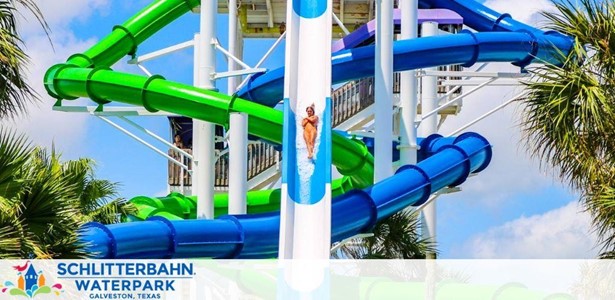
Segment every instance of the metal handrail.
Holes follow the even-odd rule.
[[[171,149],[168,151],[168,155],[177,161],[183,163],[183,165],[187,167],[187,172],[183,167],[172,161],[168,161],[168,184],[171,186],[192,186],[192,173],[191,175],[192,162],[191,158],[177,150]],[[191,155],[193,150],[186,148],[181,148],[182,152]],[[180,179],[183,178],[183,181]]]
[[[333,91],[331,96],[332,102],[332,126],[336,127],[370,106],[374,103],[374,79],[371,77],[349,82],[345,84]],[[277,165],[281,157],[275,147],[267,143],[258,141],[259,142],[251,142],[248,146],[248,170],[247,179],[250,180],[272,167]],[[220,155],[215,164],[215,187],[218,189],[224,189],[228,187],[229,181],[229,155],[226,151],[224,154]],[[184,177],[184,185],[191,186],[191,175],[187,172],[179,172],[180,167],[173,163],[169,163],[169,185],[180,185],[179,178]],[[449,77],[440,76],[438,79],[438,93],[443,94],[451,91],[455,87],[440,85],[445,80],[450,80],[461,79],[461,77],[447,76]],[[395,72],[394,76],[393,93],[399,93],[400,89],[400,74]],[[458,65],[442,66],[437,69],[440,71],[461,71],[462,67]],[[184,156],[182,156],[185,166],[191,166],[191,161]],[[459,88],[450,95],[453,96],[460,95],[462,91]],[[171,149],[169,153],[172,157],[171,153]]]
[[[248,168],[247,180],[250,180],[277,164],[279,156],[275,147],[267,143],[258,141],[259,142],[251,142],[248,146],[247,160]],[[215,173],[216,177],[215,184],[215,188],[224,188],[228,187],[230,173],[229,175],[229,154],[225,153],[218,158],[215,165]]]

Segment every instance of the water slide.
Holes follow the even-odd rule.
[[[523,28],[516,31],[480,32],[476,33],[467,31],[452,35],[419,38],[394,42],[393,47],[394,56],[393,67],[395,72],[445,65],[453,65],[458,64],[469,67],[478,62],[510,62],[523,68],[533,62],[558,64],[561,60],[558,50],[562,53],[568,53],[572,46],[572,39],[556,32],[529,31]],[[332,58],[332,79],[334,84],[371,76],[374,74],[374,45],[337,51]],[[252,77],[245,86],[238,93],[238,97],[270,106],[283,98],[284,66],[277,69]],[[494,25],[493,30],[502,28]]]
[[[162,110],[223,125],[228,125],[228,113],[232,111],[248,113],[249,117],[249,130],[251,134],[276,143],[281,143],[281,113],[257,103],[168,81],[159,76],[146,77],[111,71],[109,67],[127,54],[135,54],[137,45],[174,19],[198,5],[198,1],[164,0],[155,2],[121,26],[116,26],[111,34],[84,53],[71,56],[66,63],[51,67],[45,76],[45,85],[48,93],[58,99],[73,99],[87,97],[102,105],[114,101],[142,106],[151,111]],[[171,221],[159,216],[143,222],[119,224],[108,226],[92,223],[85,227],[81,238],[101,258],[233,257],[250,258],[276,256],[280,215],[273,213],[241,216],[225,216],[215,220],[193,220]],[[460,135],[453,144],[439,147],[434,155],[415,166],[405,166],[394,176],[371,187],[352,190],[337,198],[333,206],[332,240],[336,241],[370,229],[378,221],[407,206],[425,201],[430,194],[444,187],[461,184],[469,174],[484,169],[490,161],[491,151],[488,142],[477,134]],[[553,45],[567,52],[572,42],[564,36],[533,31],[471,33],[395,42],[395,70],[404,70],[437,65],[460,64],[471,65],[478,61],[501,61],[514,62],[522,66],[536,59],[553,62]],[[355,142],[334,134],[333,143],[333,162],[357,187],[370,185],[373,172],[373,162],[368,152]],[[367,46],[338,52],[333,59],[333,76],[335,83],[373,74],[373,47]],[[280,78],[278,69],[254,78],[243,94],[252,100],[265,104],[282,93],[275,87]]]
[[[500,14],[472,0],[452,1],[431,1],[420,1],[421,7],[432,9],[418,9],[418,22],[435,21],[441,24],[465,24],[479,31],[493,31],[501,33],[479,44],[469,44],[466,39],[460,39],[459,47],[465,47],[466,53],[472,47],[497,47],[501,40],[516,46],[520,50],[509,49],[512,53],[485,53],[485,57],[476,57],[476,61],[512,61],[521,67],[529,64],[534,57],[527,54],[537,53],[540,48],[547,53],[539,58],[549,60],[552,49],[548,43],[552,42],[561,49],[570,49],[570,39],[556,32],[544,32],[515,20],[508,14]],[[138,220],[142,220],[155,215],[171,217],[176,216],[194,216],[195,201],[194,197],[186,197],[176,193],[162,198],[138,197],[133,201],[140,209]],[[238,93],[240,97],[271,106],[276,105],[282,96],[284,68],[269,72],[264,76],[253,76],[247,86]],[[375,33],[375,21],[373,20],[332,44],[332,52],[348,50],[372,40]],[[275,211],[279,206],[279,190],[249,192],[248,201],[248,213]],[[359,62],[360,58],[350,61],[353,63],[336,65],[335,58],[333,68],[333,79],[335,83],[343,82],[350,78],[337,76],[336,74],[354,74],[354,79],[371,76],[373,69],[362,69],[357,72],[356,64],[372,67],[373,61]],[[353,187],[347,178],[332,183],[332,195],[337,197]],[[225,214],[228,195],[220,194],[215,197],[216,215]],[[429,59],[433,48],[423,49],[422,55],[413,59],[424,63],[421,67],[433,66],[434,62]],[[452,50],[453,42],[448,38],[446,43],[440,49],[438,55],[451,55],[448,51]],[[401,42],[395,42],[396,52],[406,51],[411,61],[412,50],[404,49],[410,47]],[[395,55],[396,70],[405,70],[409,67],[399,62],[401,55]],[[400,25],[400,11],[395,9],[393,24]],[[475,63],[467,60],[467,54],[460,62],[467,66]],[[350,50],[334,56],[339,57],[347,56]],[[521,33],[514,36],[505,34],[509,32]],[[506,55],[518,56],[516,59],[507,58]],[[183,209],[181,214],[177,213],[179,209]],[[507,50],[504,45],[501,52]],[[455,53],[461,56],[465,53]],[[479,37],[486,36],[479,33]],[[374,51],[368,47],[368,51]]]
[[[187,196],[180,193],[172,193],[164,197],[136,196],[129,201],[137,207],[137,213],[128,217],[127,221],[142,221],[155,216],[163,217],[169,220],[195,219],[197,201],[196,196]],[[250,214],[279,211],[280,205],[280,189],[274,189],[270,190],[250,191],[247,196],[247,212]],[[456,137],[451,137],[445,138],[438,135],[433,135],[428,138],[418,138],[417,141],[419,148],[417,155],[419,162],[435,154],[434,147],[442,147],[443,145],[455,143]],[[228,194],[219,193],[214,196],[214,214],[216,217],[224,215],[228,213]],[[341,181],[334,181],[334,185],[332,189],[332,197],[336,197],[350,190],[348,186],[340,185]]]
[[[342,38],[332,43],[332,52],[334,53],[341,50],[354,48],[363,45],[371,44],[374,40],[376,25],[375,19],[373,19]],[[458,14],[451,10],[445,9],[419,9],[417,16],[417,23],[420,24],[431,21],[436,22],[440,25],[463,25],[463,18]],[[393,20],[394,26],[401,26],[401,11],[398,9],[394,9]]]
[[[84,228],[83,240],[93,242],[88,250],[98,253],[98,258],[177,258],[200,257],[229,258],[252,258],[273,257],[277,255],[280,218],[279,213],[263,213],[265,214],[223,216],[214,220],[189,220],[173,221],[160,217],[154,217],[142,222],[118,224],[107,226],[92,222]],[[339,197],[332,203],[332,241],[338,241],[368,230],[381,220],[410,205],[425,202],[432,193],[448,186],[455,186],[464,182],[469,174],[479,172],[489,165],[491,154],[491,147],[485,139],[476,133],[468,133],[458,136],[454,144],[434,145],[435,155],[424,160],[415,166],[410,165],[400,168],[396,175],[363,190],[353,190]]]
[[[127,221],[142,221],[154,216],[161,216],[171,220],[192,219],[196,218],[196,197],[183,195],[179,193],[172,193],[164,197],[157,197],[139,196],[129,200],[138,208],[138,213],[129,217]],[[280,207],[280,189],[252,191],[247,194],[247,214],[277,211]],[[332,52],[353,48],[360,45],[373,43],[375,32],[375,21],[372,20],[346,36],[334,42],[332,46]],[[443,9],[418,9],[418,24],[432,20],[442,25],[463,25],[463,18],[451,10]],[[336,197],[361,186],[352,185],[348,177],[332,181],[332,197]],[[219,193],[214,196],[214,216],[220,216],[228,213],[228,194]],[[423,139],[419,138],[417,142],[421,150],[419,154],[419,161],[427,157],[424,153],[429,153],[430,149],[422,143]],[[394,25],[400,25],[400,10],[394,9]]]

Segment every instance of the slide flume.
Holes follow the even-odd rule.
[[[536,35],[544,35],[542,31],[514,20],[509,14],[500,14],[474,1],[469,1],[421,1],[422,6],[433,8],[428,10],[419,10],[418,18],[419,23],[431,20],[435,20],[444,24],[456,24],[465,21],[467,25],[480,31],[520,32],[530,32]],[[170,218],[187,217],[193,217],[195,212],[169,215],[168,211],[176,211],[187,206],[194,208],[196,201],[193,197],[188,197],[177,194],[173,194],[166,197],[155,198],[145,197],[137,197],[134,202],[144,210],[139,212],[142,220],[155,215],[163,215]],[[251,192],[248,195],[248,212],[253,213],[277,210],[279,203],[279,190]],[[333,52],[353,48],[372,38],[375,31],[375,24],[373,20],[333,44]],[[215,197],[216,209],[216,215],[221,215],[226,213],[227,194],[220,194]],[[333,196],[341,195],[350,189],[337,180],[332,183],[332,192]],[[395,10],[394,19],[395,25],[400,23],[400,10]],[[258,102],[265,102],[271,104],[278,103],[274,98],[265,99],[260,98]],[[568,44],[565,39],[560,41],[562,46],[567,48]],[[259,88],[256,84],[250,88],[257,90],[253,93],[259,93]],[[272,88],[281,90],[281,81],[277,81],[279,85]],[[462,18],[451,10],[461,11]],[[247,92],[240,92],[245,96]],[[363,73],[357,75],[362,77]]]
[[[227,126],[229,112],[243,112],[249,115],[249,130],[251,134],[276,143],[281,143],[281,113],[260,104],[168,81],[159,76],[146,77],[112,71],[106,69],[127,54],[134,54],[138,45],[168,23],[198,5],[199,1],[161,0],[153,3],[121,26],[116,26],[111,34],[84,53],[71,56],[66,63],[54,66],[45,74],[45,85],[48,93],[58,99],[71,99],[87,97],[102,105],[114,101],[142,106],[151,111],[162,110]],[[215,220],[193,220],[171,221],[156,216],[147,221],[106,226],[92,222],[82,230],[81,240],[88,243],[88,248],[102,258],[233,257],[251,258],[276,256],[279,227],[279,213],[240,216],[225,216]],[[479,135],[471,133],[462,135],[452,144],[437,149],[437,153],[415,166],[405,166],[396,175],[368,188],[353,190],[338,197],[333,205],[332,241],[336,241],[370,229],[378,221],[408,206],[424,202],[430,194],[444,187],[461,184],[469,174],[484,169],[490,161],[491,151],[489,143]],[[556,48],[565,53],[571,48],[571,39],[558,34],[545,34],[537,30],[524,30],[519,32],[468,33],[395,42],[395,70],[399,71],[431,66],[454,64],[471,65],[479,61],[507,61],[523,67],[533,61],[557,62]],[[339,135],[333,135],[333,160],[341,173],[349,176],[354,188],[370,185],[373,174],[373,159],[364,147]],[[374,51],[372,45],[338,52],[333,58],[333,80],[339,82],[373,75]],[[253,78],[241,95],[269,106],[273,99],[281,99],[280,79],[284,69],[278,69]],[[493,20],[475,13],[476,23],[512,24],[506,15]],[[430,5],[446,6],[455,1],[434,1],[425,1]],[[494,25],[490,30],[501,29]]]
[[[226,216],[211,220],[189,220],[173,221],[160,217],[154,217],[142,222],[116,224],[107,226],[97,223],[90,223],[83,229],[82,240],[89,242],[88,252],[97,254],[97,258],[177,258],[200,257],[227,258],[256,258],[273,257],[277,256],[280,218],[279,213],[267,213],[263,214]],[[437,153],[416,165],[410,165],[403,167],[393,176],[363,190],[354,190],[339,197],[332,203],[332,241],[338,241],[368,230],[381,220],[410,205],[425,202],[431,194],[447,186],[455,186],[463,183],[470,173],[477,173],[487,167],[491,158],[491,145],[481,136],[474,133],[467,133],[459,136],[454,143],[434,148]]]
[[[474,33],[467,31],[458,34],[397,41],[393,43],[393,51],[394,55],[393,68],[395,72],[445,65],[452,65],[459,64],[469,68],[477,62],[511,62],[520,66],[525,66],[532,62],[547,63],[558,63],[560,59],[557,53],[567,53],[572,45],[569,38],[558,34],[546,34],[538,35],[527,32],[484,32]],[[371,45],[337,52],[332,56],[332,77],[333,83],[340,83],[374,75],[374,53],[375,47]],[[272,105],[283,97],[284,67],[282,67],[257,76],[253,76],[245,87],[238,92],[239,97],[267,105]]]
[[[188,196],[177,193],[172,193],[163,197],[136,196],[129,201],[137,207],[138,211],[135,215],[129,216],[128,221],[142,221],[155,216],[165,217],[170,220],[195,219],[197,201],[196,196]],[[279,211],[280,205],[280,189],[274,189],[272,190],[261,190],[248,192],[247,197],[247,213],[250,214]],[[418,160],[419,162],[435,154],[434,150],[446,145],[455,143],[456,137],[449,137],[445,138],[438,135],[433,135],[428,138],[418,138],[417,143],[419,147],[418,154]],[[220,194],[214,195],[214,216],[218,217],[223,215],[228,214],[228,194]],[[332,188],[332,198],[341,195],[351,190],[343,185],[337,186],[344,181],[334,181]]]

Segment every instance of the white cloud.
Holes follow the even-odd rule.
[[[39,93],[41,101],[28,106],[27,113],[17,121],[6,121],[5,124],[27,134],[27,136],[37,144],[47,146],[54,142],[57,149],[63,152],[69,151],[75,153],[78,149],[79,142],[85,135],[87,115],[81,114],[71,114],[51,110],[55,100],[48,95],[43,85],[43,78],[47,69],[54,64],[65,61],[67,57],[84,49],[93,44],[94,40],[80,41],[71,35],[61,37],[54,36],[55,52],[51,50],[50,45],[46,38],[36,37],[25,40],[31,60],[29,67],[28,80],[33,88]]]
[[[520,104],[515,102],[464,131],[475,131],[486,137],[493,146],[493,158],[489,167],[476,177],[469,178],[462,186],[464,192],[448,195],[454,202],[455,207],[471,211],[471,217],[484,216],[488,221],[480,224],[490,224],[494,221],[500,224],[520,217],[526,204],[540,208],[564,205],[572,199],[578,199],[558,179],[553,177],[549,168],[541,170],[538,159],[530,158],[519,126],[522,108]],[[550,258],[561,257],[593,257],[598,250],[591,250],[595,240],[594,236],[588,237],[588,241],[575,245],[573,240],[580,241],[589,234],[590,223],[587,214],[574,214],[576,207],[570,203],[565,209],[557,210],[561,217],[560,224],[541,225],[538,223],[550,221],[553,214],[545,214],[544,218],[535,217],[531,219],[537,224],[534,232],[526,225],[526,232],[514,231],[510,227],[525,225],[529,221],[524,217],[510,222],[511,226],[504,225],[468,239],[476,231],[477,226],[459,233],[466,236],[457,238],[453,245],[443,245],[450,257],[477,257],[484,258],[499,257],[536,257],[536,252]],[[521,92],[523,87],[492,86],[483,89],[465,98],[461,114],[447,119],[440,132],[444,134],[452,132]],[[538,12],[542,10],[554,10],[549,0],[520,1],[488,0],[485,5],[501,13],[509,13],[517,20],[534,25],[541,25]],[[439,217],[448,220],[447,230],[442,234],[450,234],[451,228],[457,228],[466,220],[457,220],[467,214],[460,214],[459,210],[449,208]],[[539,240],[532,240],[530,236],[537,236],[541,228],[549,230],[564,242],[555,243],[549,248]],[[489,72],[519,72],[519,68],[507,63],[492,63],[484,71]],[[474,87],[464,87],[466,92]],[[527,207],[531,211],[543,211]]]
[[[589,214],[582,211],[575,200],[564,206],[539,215],[524,216],[500,226],[494,227],[467,240],[459,249],[451,251],[454,257],[463,257],[489,259],[525,258],[530,259],[538,258],[565,259],[595,258],[599,251],[596,247],[596,236],[590,229],[591,220]]]
[[[520,107],[516,101],[504,109],[495,113],[463,131],[474,131],[484,136],[493,146],[493,155],[492,160],[488,168],[462,185],[464,192],[453,196],[457,198],[470,199],[473,204],[499,209],[503,201],[510,201],[520,193],[537,191],[553,184],[552,177],[541,172],[537,161],[530,158],[526,150],[519,125]],[[463,106],[459,116],[449,117],[441,128],[440,132],[447,135],[523,91],[521,87],[513,87],[494,86],[484,88],[464,98]],[[519,72],[518,68],[510,64],[498,63],[492,63],[483,71],[490,72]],[[466,92],[474,87],[464,87]]]
[[[72,54],[81,52],[88,48],[95,43],[96,39],[92,38],[77,38],[69,26],[73,20],[85,21],[96,10],[106,10],[110,0],[95,0],[91,1],[71,0],[63,0],[61,1],[40,1],[38,4],[51,28],[51,39],[53,43],[53,47],[38,23],[34,22],[33,16],[20,10],[29,22],[23,22],[19,24],[20,33],[25,44],[25,51],[30,57],[30,63],[28,67],[28,82],[39,93],[41,101],[28,106],[27,113],[17,120],[4,120],[0,122],[4,126],[10,127],[25,134],[37,145],[50,146],[53,142],[58,150],[64,153],[69,157],[83,155],[82,151],[79,146],[86,134],[88,116],[83,114],[56,112],[51,109],[55,101],[47,93],[43,85],[43,77],[48,68],[55,64],[63,62]]]
[[[484,5],[500,13],[509,13],[514,18],[519,21],[533,26],[540,25],[543,19],[540,15],[540,11],[554,11],[553,3],[549,0],[514,1],[504,0],[489,0],[484,3]]]
[[[52,1],[35,1],[43,14],[45,19],[53,31],[59,30],[64,31],[73,21],[85,22],[95,13],[105,15],[109,13],[110,9],[111,0],[56,0]],[[20,21],[20,31],[23,35],[40,34],[40,25],[34,21],[33,16],[26,10],[20,9],[24,17]]]

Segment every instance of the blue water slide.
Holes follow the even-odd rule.
[[[541,30],[532,27],[513,19],[511,15],[506,13],[502,14],[495,11],[473,0],[460,0],[456,1],[444,0],[421,0],[418,5],[422,8],[430,8],[428,9],[418,9],[417,22],[420,24],[429,21],[437,22],[440,24],[464,24],[480,32],[498,31],[505,32],[524,31],[539,35],[544,34]],[[343,38],[333,43],[332,48],[332,52],[350,49],[362,44],[366,41],[372,40],[375,33],[375,20],[372,20],[358,28]],[[394,25],[401,25],[401,11],[395,8],[393,21]]]
[[[394,56],[394,63],[393,67],[395,72],[437,66],[459,64],[469,67],[478,62],[511,62],[520,66],[525,66],[534,61],[544,63],[558,63],[557,49],[566,53],[572,48],[572,41],[567,37],[559,34],[541,35],[535,35],[528,32],[495,32],[475,33],[467,32],[451,35],[419,38],[394,42],[393,48]],[[374,75],[374,46],[371,45],[337,52],[332,58],[332,78],[334,84]],[[251,78],[246,86],[237,93],[239,97],[257,102],[265,105],[272,106],[283,98],[284,68],[282,67]]]
[[[172,221],[159,217],[154,217],[142,222],[117,224],[105,226],[97,223],[90,223],[84,227],[80,233],[80,239],[88,242],[87,252],[96,254],[96,258],[179,258],[202,257],[225,258],[264,258],[277,256],[280,218],[279,212],[263,214],[224,216],[214,220],[192,220]],[[455,186],[464,182],[469,174],[479,172],[487,167],[491,159],[491,146],[486,139],[475,133],[465,133],[454,139],[448,139],[435,135],[427,138],[427,145],[435,154],[416,165],[410,165],[400,168],[395,175],[363,190],[355,190],[338,197],[332,205],[332,241],[338,241],[369,230],[379,221],[410,205],[419,205],[425,202],[431,194],[447,186]]]
[[[476,33],[465,31],[459,34],[398,41],[394,42],[394,72],[443,65],[460,64],[468,68],[477,62],[511,62],[518,66],[523,67],[533,62],[548,63],[559,63],[561,59],[557,52],[568,53],[572,47],[574,41],[569,37],[554,31],[545,32],[515,20],[508,14],[501,14],[473,0],[419,0],[420,6],[424,8],[436,8],[452,10],[463,18],[463,23],[480,32]],[[336,46],[333,50],[346,49],[335,53],[332,59],[332,80],[334,84],[356,79],[373,76],[374,72],[374,45],[348,50],[350,46],[359,44],[356,36],[348,37],[348,47]],[[239,97],[271,106],[283,98],[283,86],[284,68],[280,68],[251,77],[247,84],[238,93]],[[360,33],[359,38],[369,38],[368,34]],[[362,27],[362,31],[369,30],[369,23]]]
[[[361,26],[341,39],[332,43],[332,52],[354,48],[370,41],[372,41],[375,35],[376,23],[374,19]],[[418,9],[417,22],[420,24],[426,22],[436,22],[441,25],[459,25],[463,24],[463,18],[458,14],[453,11],[445,9]],[[393,20],[394,25],[399,26],[401,23],[401,11],[398,9],[394,9]]]
[[[93,222],[82,229],[80,240],[87,241],[89,252],[96,253],[98,258],[182,258],[195,257],[242,258],[276,257],[279,234],[279,213],[253,215],[227,216],[214,220],[196,220],[172,221],[156,217],[143,222],[118,224],[106,226]],[[352,191],[337,198],[332,207],[332,241],[337,241],[369,230],[380,220],[408,206],[424,203],[431,194],[446,186],[455,186],[461,184],[469,174],[481,171],[489,164],[491,157],[491,148],[488,142],[478,134],[468,133],[454,139],[431,136],[422,141],[422,157],[428,157],[415,166],[401,167],[395,175],[367,189]],[[554,33],[545,33],[515,21],[507,15],[498,14],[473,1],[423,0],[423,6],[451,9],[462,15],[466,24],[480,31],[495,31],[480,33],[466,33],[394,42],[394,70],[399,71],[442,65],[461,64],[468,66],[480,61],[492,61],[511,62],[523,67],[533,61],[558,61],[554,58],[555,48],[565,53],[572,47],[572,41],[567,37]],[[333,57],[333,79],[336,83],[373,75],[374,55],[373,45],[339,52]],[[241,96],[270,106],[282,98],[283,69],[277,69],[253,78],[247,87],[241,91]]]
[[[424,8],[435,8],[448,9],[454,11],[463,17],[465,25],[482,32],[487,31],[526,31],[535,34],[543,34],[542,31],[536,28],[514,20],[510,14],[506,13],[499,13],[474,0],[419,0],[419,7]]]

